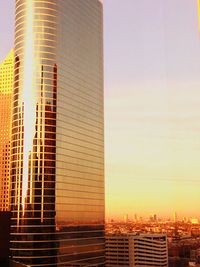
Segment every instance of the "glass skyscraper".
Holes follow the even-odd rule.
[[[0,65],[0,211],[9,211],[9,197],[10,189],[9,191],[10,183],[10,150],[11,128],[11,110],[12,100],[13,82],[14,60],[13,49],[7,56],[4,61]]]
[[[103,40],[102,17],[102,3],[97,0],[16,0],[15,45],[14,87],[13,100],[11,159],[11,208],[12,214],[11,237],[11,255],[14,261],[18,261],[30,266],[104,266],[105,261],[104,252],[104,133],[103,110]]]

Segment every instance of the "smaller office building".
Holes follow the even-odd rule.
[[[133,267],[168,267],[168,257],[167,240],[167,236],[162,234],[134,234],[130,234],[114,235],[106,235],[106,266],[111,267],[115,266],[122,267],[128,266]]]

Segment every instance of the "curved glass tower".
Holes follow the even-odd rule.
[[[97,0],[16,0],[15,51],[15,63],[13,105],[11,155],[11,207],[12,215],[11,238],[11,255],[14,260],[32,266],[104,266],[104,134],[103,111],[103,59],[102,4]]]

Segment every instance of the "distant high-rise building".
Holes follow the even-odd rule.
[[[150,222],[156,222],[157,220],[157,215],[155,214],[150,214],[149,219]]]
[[[168,267],[168,257],[167,240],[167,236],[163,234],[123,234],[121,235],[106,235],[106,267],[145,267],[149,266],[156,267]]]
[[[174,213],[174,222],[176,223],[178,220],[178,216],[176,210]]]
[[[138,217],[136,213],[134,216],[135,223],[136,222],[138,222]]]
[[[128,215],[129,214],[125,214],[124,217],[124,223],[128,223],[129,220]]]
[[[9,211],[9,202],[10,170],[10,156],[11,122],[11,112],[12,98],[13,84],[14,62],[14,54],[12,50],[0,65],[0,211]]]
[[[105,260],[104,219],[104,144],[103,93],[103,39],[102,16],[102,3],[97,0],[16,0],[15,57],[15,64],[13,110],[11,160],[11,209],[12,213],[11,252],[12,259],[30,266],[104,266]]]

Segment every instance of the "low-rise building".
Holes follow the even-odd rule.
[[[163,234],[134,234],[130,234],[118,235],[106,235],[106,267],[113,267],[115,266],[122,267],[128,266],[133,267],[168,267],[168,257],[167,240],[167,236]]]

